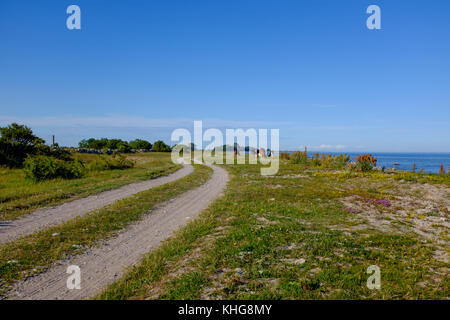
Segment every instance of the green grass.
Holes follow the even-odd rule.
[[[100,240],[108,238],[131,222],[139,219],[154,206],[202,184],[208,180],[212,171],[209,167],[195,165],[194,172],[185,177],[173,182],[141,192],[129,198],[118,201],[111,205],[92,212],[85,216],[76,218],[61,225],[52,227],[10,243],[0,245],[0,291],[6,292],[11,283],[26,276],[39,272],[54,262],[85,251],[87,247],[94,245]],[[52,236],[55,232],[58,236]]]
[[[137,163],[134,168],[119,170],[90,171],[83,178],[70,180],[56,179],[36,183],[25,178],[25,172],[21,169],[0,168],[0,221],[15,219],[36,209],[42,207],[54,205],[104,191],[116,188],[126,184],[153,178],[170,173],[178,169],[181,166],[173,164],[170,158],[170,153],[141,153],[127,155],[128,158],[133,160]],[[92,162],[100,157],[99,155],[85,154],[80,154],[75,156],[86,163]]]
[[[216,201],[195,220],[182,229],[158,249],[150,253],[121,279],[110,286],[96,298],[103,299],[191,299],[210,298],[233,299],[448,299],[450,290],[448,275],[448,264],[433,257],[439,245],[412,232],[379,230],[358,214],[345,211],[340,199],[353,195],[376,199],[403,194],[402,188],[412,181],[440,183],[443,188],[448,188],[449,177],[430,178],[424,175],[407,176],[414,179],[397,179],[395,175],[376,173],[349,173],[338,171],[308,170],[298,165],[283,163],[277,177],[260,177],[258,166],[252,165],[225,166],[233,176],[224,197]],[[381,270],[381,290],[369,290],[365,284],[369,275],[365,272],[370,265],[378,265]],[[395,209],[390,208],[392,219],[395,219]]]

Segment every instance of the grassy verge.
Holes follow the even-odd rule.
[[[139,265],[133,268],[121,279],[108,288],[97,299],[205,299],[209,298],[230,299],[446,299],[450,290],[448,275],[448,254],[449,240],[443,218],[448,220],[449,176],[432,179],[433,185],[422,184],[423,175],[407,176],[413,179],[399,179],[394,175],[377,173],[353,174],[316,170],[304,170],[300,166],[283,163],[276,177],[261,177],[257,166],[251,165],[226,166],[233,178],[224,197],[218,200],[196,219],[163,244],[159,249],[148,254]],[[381,271],[381,290],[367,289],[367,267],[377,265]],[[437,222],[435,237],[427,237],[421,224],[428,221]],[[387,198],[393,204],[387,208],[373,201]],[[346,201],[353,201],[354,211],[346,211]],[[435,199],[433,195],[442,191],[442,196]]]
[[[0,291],[6,292],[10,284],[14,281],[39,272],[54,262],[85,251],[88,246],[95,245],[100,240],[105,239],[126,226],[131,222],[138,220],[143,215],[156,205],[198,186],[206,182],[210,177],[212,170],[208,167],[196,165],[193,173],[176,181],[139,193],[129,198],[118,201],[107,207],[92,212],[85,216],[76,218],[61,225],[49,228],[11,243],[0,245]]]
[[[82,178],[70,180],[58,179],[35,183],[25,178],[25,172],[21,169],[16,169],[0,168],[0,221],[14,219],[31,212],[40,207],[55,205],[61,203],[119,187],[127,184],[153,178],[170,173],[178,169],[181,166],[173,164],[170,158],[170,153],[143,153],[127,155],[128,158],[136,162],[136,167],[122,170],[110,170],[92,171]],[[93,161],[101,156],[97,155],[85,154],[76,156],[86,163]]]

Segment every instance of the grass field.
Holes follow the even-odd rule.
[[[282,162],[280,170],[274,178],[261,176],[257,165],[233,165],[225,166],[233,176],[226,193],[196,219],[163,244],[159,249],[148,254],[139,265],[133,268],[120,280],[106,289],[98,298],[103,299],[346,299],[448,299],[450,290],[448,256],[449,251],[448,224],[450,204],[450,175],[441,176],[406,173],[389,174],[374,172],[364,173],[309,168]],[[367,288],[367,267],[377,265],[381,271],[381,290],[372,290]]]
[[[195,166],[194,172],[178,180],[139,193],[131,197],[118,201],[113,204],[92,212],[84,216],[76,218],[58,226],[52,227],[10,243],[6,244],[0,244],[0,296],[8,291],[14,281],[40,272],[55,262],[76,254],[82,253],[90,247],[100,244],[102,240],[112,236],[132,222],[138,220],[146,213],[157,205],[180,194],[205,183],[209,178],[212,172],[211,168],[204,166]]]
[[[21,169],[16,169],[0,168],[0,221],[14,219],[31,212],[37,208],[54,205],[78,198],[119,187],[126,184],[153,178],[173,172],[181,166],[172,163],[170,157],[170,153],[140,153],[127,155],[126,157],[135,161],[135,167],[121,170],[111,170],[89,171],[83,178],[70,180],[56,179],[35,183],[25,178],[25,172]],[[99,155],[89,154],[77,154],[76,157],[82,160],[86,164],[99,158]]]

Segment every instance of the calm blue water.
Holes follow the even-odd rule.
[[[377,166],[388,168],[394,168],[401,170],[411,171],[414,163],[416,164],[416,173],[423,168],[425,172],[432,173],[438,173],[442,163],[446,171],[446,173],[450,165],[450,153],[381,153],[373,152],[375,153],[370,153],[378,159]],[[354,159],[359,154],[365,154],[363,153],[345,153]],[[338,154],[340,153],[328,152],[323,152],[327,154]],[[308,156],[312,156],[313,152],[308,152]],[[398,165],[394,165],[394,163],[398,163]]]
[[[394,167],[400,170],[404,170],[411,171],[414,163],[416,164],[416,173],[423,168],[425,172],[432,173],[438,173],[440,168],[441,164],[443,164],[446,171],[450,165],[450,154],[438,153],[371,153],[378,159],[377,166],[383,167],[390,168]],[[355,153],[348,153],[353,158],[358,155]],[[394,165],[394,163],[398,163],[398,165]]]

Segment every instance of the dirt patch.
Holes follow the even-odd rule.
[[[448,232],[450,225],[449,215],[450,211],[450,189],[446,187],[430,185],[431,184],[403,184],[398,190],[394,196],[391,196],[386,199],[367,199],[357,195],[347,197],[339,200],[345,207],[346,211],[354,215],[354,219],[361,223],[351,226],[344,226],[339,227],[340,230],[353,231],[371,227],[379,230],[383,232],[388,232],[404,234],[412,232],[429,241],[438,247],[435,256],[436,259],[448,263],[448,249],[450,246]]]

